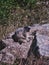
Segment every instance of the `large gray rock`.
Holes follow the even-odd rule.
[[[49,57],[49,24],[45,24],[40,27],[43,29],[40,30],[39,28],[39,32],[38,30],[36,34],[37,38],[37,44],[39,47],[39,51],[42,56],[46,56]]]

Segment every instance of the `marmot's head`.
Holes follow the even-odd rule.
[[[26,26],[24,27],[24,31],[29,32],[30,31],[30,27]]]

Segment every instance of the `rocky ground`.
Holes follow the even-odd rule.
[[[6,64],[6,63],[10,65],[13,65],[11,64],[16,65],[14,64],[21,65],[49,65],[49,24],[47,24],[43,25],[45,24],[42,25],[36,24],[31,27],[30,26],[28,27],[20,28],[16,30],[16,34],[15,32],[11,33],[6,37],[5,38],[4,40],[3,38],[1,42],[0,40],[0,61],[1,65],[2,65],[2,62]],[[14,62],[15,60],[15,64]]]

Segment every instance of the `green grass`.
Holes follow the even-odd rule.
[[[15,8],[18,7],[27,7],[31,5],[31,6],[35,4],[36,2],[36,0],[0,0],[0,25],[8,25],[8,19],[10,15],[10,11]]]
[[[16,3],[15,0],[0,0],[0,23],[1,25],[8,24],[7,20],[8,20],[9,15],[10,11],[14,6],[15,8]]]

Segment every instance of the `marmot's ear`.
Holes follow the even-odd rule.
[[[30,27],[26,26],[25,25],[24,29],[27,33],[28,32],[30,31]]]

